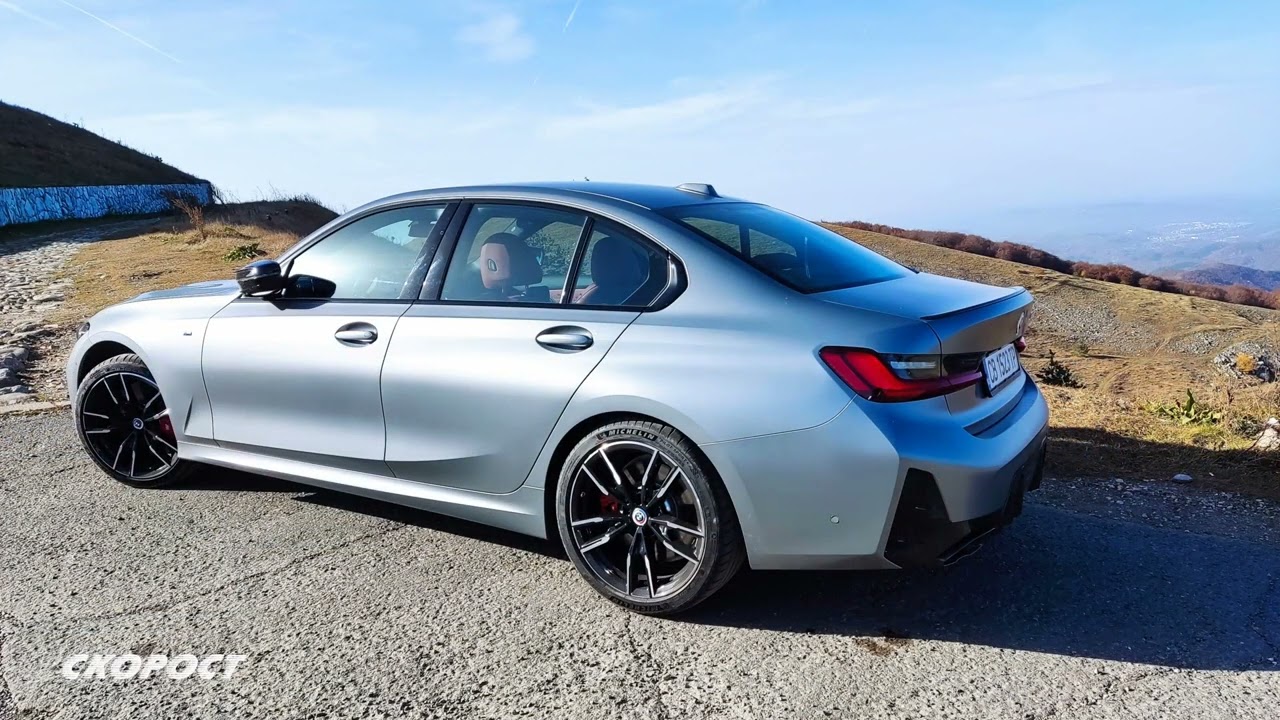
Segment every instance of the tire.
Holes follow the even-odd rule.
[[[81,382],[75,397],[74,414],[77,433],[85,450],[100,468],[117,481],[135,487],[159,487],[177,482],[189,476],[195,467],[193,463],[179,459],[167,407],[152,374],[136,354],[123,354],[108,359],[93,368]]]
[[[745,560],[745,550],[738,522],[727,491],[693,444],[675,429],[657,422],[623,421],[602,426],[577,443],[563,462],[556,488],[556,521],[564,549],[579,572],[602,596],[632,611],[648,615],[668,615],[686,611],[714,594],[738,572]]]

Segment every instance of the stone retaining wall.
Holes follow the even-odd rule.
[[[0,188],[0,226],[51,220],[96,218],[111,215],[128,215],[161,212],[170,209],[168,194],[177,193],[193,196],[203,204],[212,202],[212,188],[208,182],[185,184],[89,186],[31,188]]]

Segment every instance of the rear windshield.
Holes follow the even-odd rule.
[[[722,246],[764,273],[801,292],[810,293],[878,282],[908,275],[910,270],[839,235],[798,217],[767,206],[750,203],[705,203],[665,208],[658,212]]]

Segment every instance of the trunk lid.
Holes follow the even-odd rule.
[[[983,356],[1013,342],[1024,334],[1033,301],[1031,294],[1022,287],[1000,287],[924,273],[918,273],[883,282],[825,292],[815,296],[838,304],[925,322],[938,337],[944,365],[950,374],[981,369]],[[1012,407],[1025,382],[1025,371],[1019,371],[990,393],[984,383],[948,394],[946,400],[952,415],[961,415],[966,426],[986,424],[1006,406]]]

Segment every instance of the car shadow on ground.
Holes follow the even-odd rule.
[[[704,605],[678,619],[689,622],[790,632],[855,636],[869,652],[888,655],[923,639],[1191,669],[1280,671],[1280,549],[1232,540],[1100,519],[1033,505],[1023,517],[975,556],[943,570],[860,573],[747,571]]]
[[[866,651],[883,656],[908,649],[917,640],[931,640],[1190,669],[1280,671],[1280,549],[1224,538],[1173,531],[1030,505],[1021,519],[972,557],[952,567],[934,571],[837,572],[746,570],[709,601],[670,622],[850,637]],[[505,546],[563,560],[563,550],[555,543],[390,503],[239,473],[219,472],[185,484],[185,489],[270,490],[298,493],[297,500]]]

